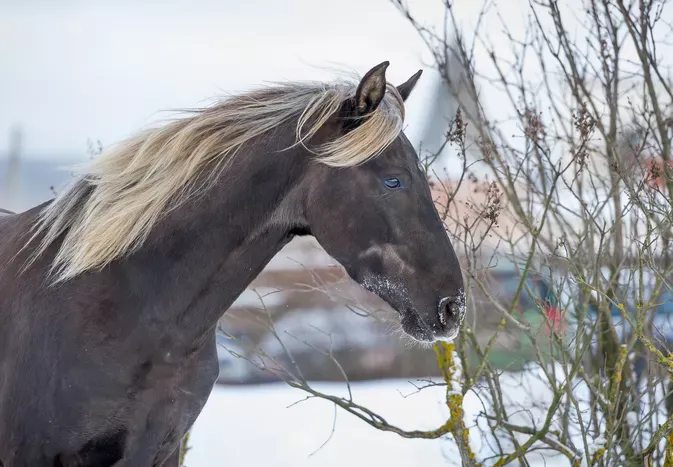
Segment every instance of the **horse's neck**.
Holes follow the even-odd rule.
[[[288,234],[295,219],[296,193],[292,181],[282,179],[284,175],[269,164],[266,170],[271,170],[273,182],[256,183],[262,171],[232,179],[226,188],[215,188],[205,196],[174,211],[146,246],[124,262],[124,276],[133,282],[134,295],[140,294],[159,319],[167,319],[182,333],[185,341],[195,338],[211,329],[232,303],[290,238]]]

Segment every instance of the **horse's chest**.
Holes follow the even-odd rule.
[[[129,400],[141,402],[145,406],[164,406],[164,413],[173,412],[172,407],[186,406],[179,412],[189,412],[196,406],[202,406],[210,393],[217,377],[218,367],[216,354],[206,347],[188,356],[176,355],[171,351],[167,351],[159,357],[150,358],[141,362],[133,369],[128,396]],[[175,415],[181,419],[180,414]]]
[[[148,449],[153,451],[151,455],[160,457],[171,453],[200,413],[212,389],[218,369],[216,356],[207,349],[185,359],[181,358],[175,361],[172,354],[142,362],[134,370],[128,396],[129,408],[128,438],[124,461],[131,465],[144,460]]]

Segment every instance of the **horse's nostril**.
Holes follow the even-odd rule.
[[[446,297],[441,299],[438,305],[438,315],[440,323],[445,327],[451,323],[460,320],[460,315],[462,311],[461,301],[459,299],[452,297]]]

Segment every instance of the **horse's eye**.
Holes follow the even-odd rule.
[[[400,188],[401,186],[401,181],[397,178],[389,178],[384,180],[384,183],[388,188],[393,189]]]

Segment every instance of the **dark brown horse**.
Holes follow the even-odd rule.
[[[177,466],[179,442],[199,414],[218,375],[215,342],[216,323],[228,307],[280,249],[296,235],[312,235],[364,287],[382,297],[400,313],[402,329],[416,340],[427,342],[455,337],[464,315],[463,281],[459,263],[431,199],[429,187],[414,150],[403,134],[404,104],[421,72],[397,88],[386,83],[386,61],[370,70],[358,83],[290,84],[269,87],[227,99],[163,126],[143,132],[113,148],[85,168],[56,199],[21,214],[0,216],[0,466]]]

